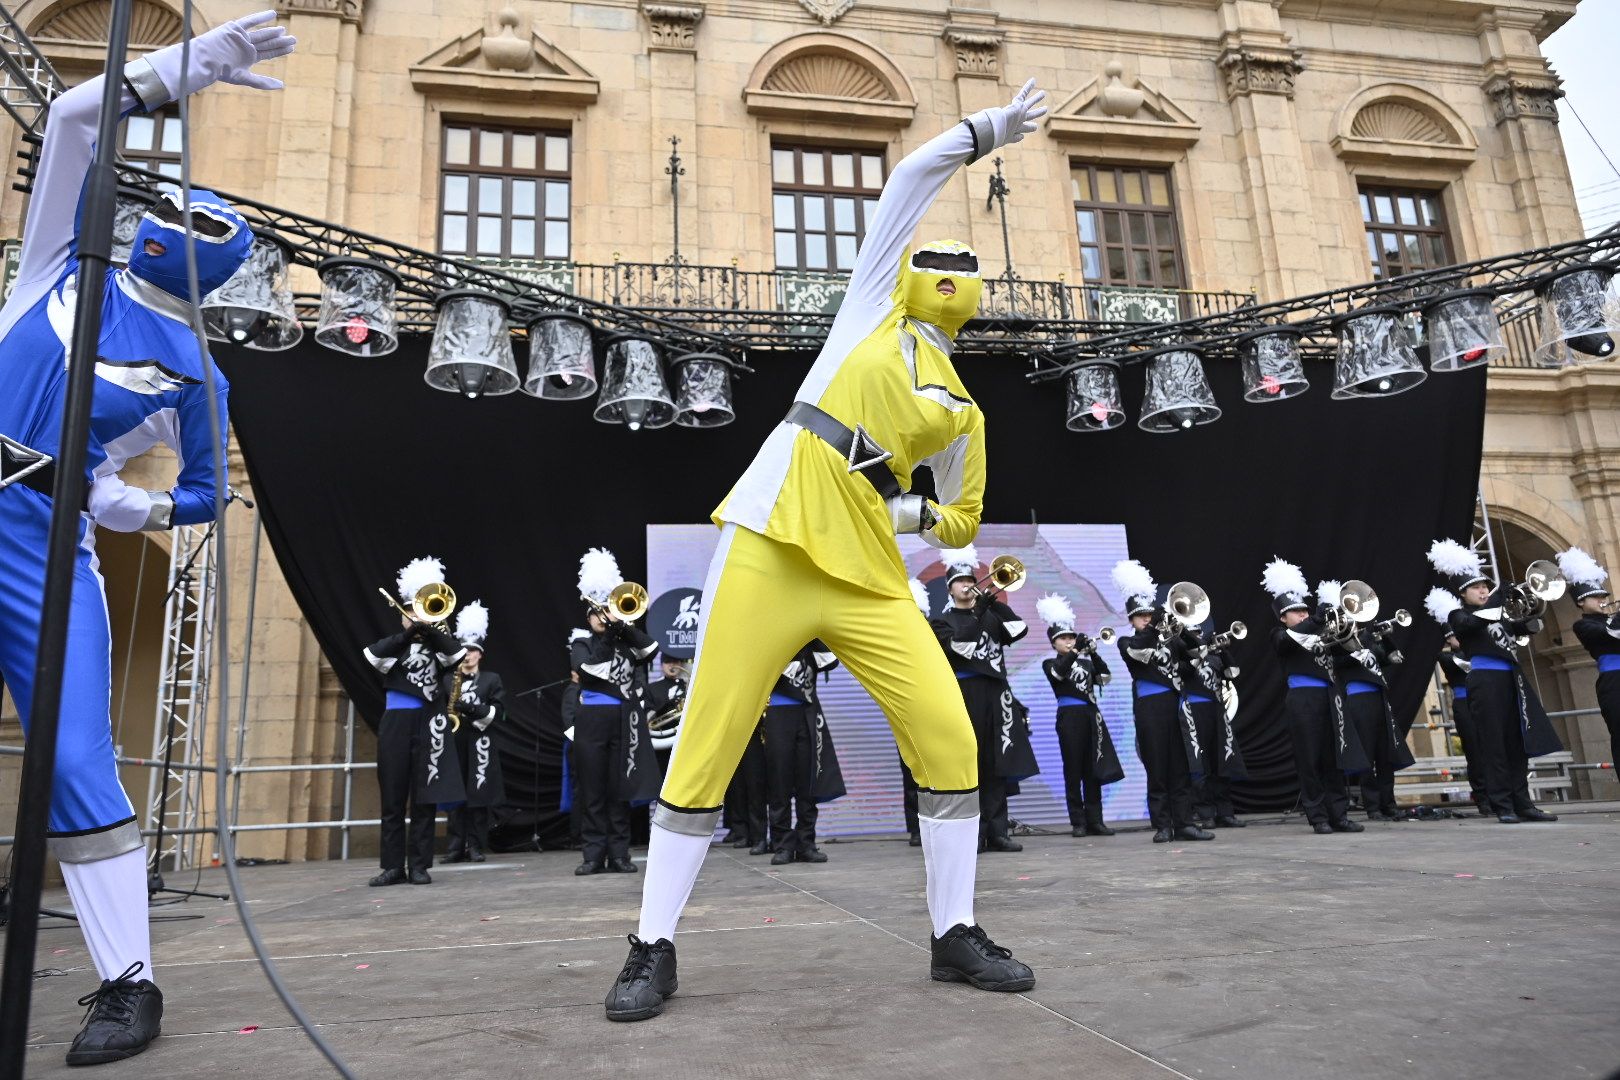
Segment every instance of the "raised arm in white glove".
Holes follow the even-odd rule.
[[[966,123],[973,132],[974,154],[972,161],[978,160],[996,149],[1021,141],[1024,136],[1036,130],[1036,120],[1048,112],[1043,103],[1046,95],[1044,91],[1036,89],[1035,80],[1031,77],[1008,105],[986,109],[967,118]]]

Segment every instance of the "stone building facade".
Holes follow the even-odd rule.
[[[509,0],[289,0],[280,7],[300,50],[274,70],[289,86],[273,96],[222,86],[195,100],[195,175],[226,190],[420,247],[530,263],[583,267],[666,260],[677,242],[668,168],[672,144],[682,156],[679,251],[690,263],[809,273],[846,266],[881,176],[908,151],[963,115],[1003,101],[1029,76],[1047,90],[1053,110],[1026,144],[1004,156],[1010,253],[1025,280],[1284,298],[1432,265],[1510,252],[1578,237],[1581,227],[1557,129],[1559,84],[1539,43],[1576,13],[1576,0],[1010,0],[982,7],[950,0]],[[1508,365],[1491,372],[1484,489],[1510,562],[1578,542],[1620,567],[1620,430],[1614,409],[1620,370],[1593,365],[1550,370]],[[259,568],[247,751],[257,764],[341,758],[343,699],[269,558]],[[96,70],[110,0],[24,0],[14,13],[70,82]],[[999,273],[1003,229],[986,199],[990,162],[953,178],[926,228],[972,242]],[[320,820],[342,810],[332,775],[256,776],[242,796],[245,820]],[[1567,634],[1539,653],[1549,703],[1589,706],[1593,669]],[[301,858],[332,851],[330,834],[256,833],[242,843],[249,854]],[[136,51],[178,39],[178,4],[136,0]],[[104,549],[112,580],[128,582],[163,537],[111,539]],[[174,145],[164,118],[126,136],[125,155],[162,166]],[[1568,722],[1577,761],[1613,758],[1596,717]],[[233,580],[242,596],[253,542],[247,514],[232,520]],[[256,6],[201,0],[199,31]],[[0,235],[16,236],[24,200],[9,190],[0,197]],[[140,614],[133,669],[151,652],[151,617]],[[141,715],[151,716],[151,676],[138,669],[129,694],[148,693]],[[371,814],[375,799],[363,777],[354,813]],[[124,742],[130,754],[150,746],[150,728]]]

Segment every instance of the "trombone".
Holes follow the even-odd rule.
[[[404,616],[415,621],[431,625],[443,622],[449,618],[456,608],[457,601],[455,591],[444,582],[436,582],[423,585],[414,595],[409,609],[402,605],[384,588],[377,589],[390,604]]]
[[[649,605],[648,596],[645,586],[632,582],[623,582],[611,591],[605,604],[598,603],[589,596],[582,595],[592,612],[604,618],[626,622],[635,622],[645,614]]]
[[[987,585],[992,593],[996,591],[1011,593],[1023,587],[1027,580],[1027,573],[1024,563],[1015,556],[1005,554],[994,557],[987,575],[973,584],[975,594],[985,594]]]

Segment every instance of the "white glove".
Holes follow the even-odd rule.
[[[474,727],[480,732],[485,732],[494,721],[493,712],[492,714],[473,721]]]
[[[143,104],[149,110],[162,103],[158,97],[175,100],[181,91],[194,92],[218,81],[264,90],[283,89],[283,81],[251,71],[255,64],[284,56],[293,51],[297,41],[281,26],[266,26],[277,18],[276,11],[263,11],[221,25],[194,38],[189,49],[190,70],[182,78],[181,57],[183,45],[171,45],[129,65],[128,79]],[[149,80],[154,74],[167,94],[159,94]]]
[[[975,151],[974,160],[978,160],[995,149],[1021,141],[1024,136],[1036,130],[1036,120],[1048,111],[1041,103],[1045,98],[1045,92],[1035,88],[1035,79],[1028,80],[1007,106],[990,108],[968,117],[966,122],[974,133]]]

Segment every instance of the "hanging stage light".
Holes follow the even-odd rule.
[[[229,280],[204,299],[201,307],[205,332],[210,340],[229,343],[264,351],[279,351],[294,347],[303,337],[303,328],[298,322],[288,278],[288,268],[291,258],[288,248],[275,237],[263,234],[256,236],[248,259]]]
[[[1550,365],[1580,362],[1580,357],[1609,358],[1614,354],[1616,334],[1620,334],[1620,298],[1612,287],[1615,270],[1606,266],[1584,265],[1558,272],[1542,280],[1535,290],[1540,303],[1541,340],[1535,352],[1537,360]]]
[[[1219,419],[1221,413],[1207,380],[1199,353],[1183,346],[1176,346],[1151,356],[1147,361],[1146,388],[1142,412],[1138,425],[1142,430],[1159,433],[1187,430]]]
[[[1331,325],[1338,337],[1334,387],[1331,396],[1336,400],[1364,397],[1387,397],[1414,388],[1426,379],[1427,374],[1417,356],[1409,331],[1402,321],[1403,311],[1393,306],[1364,308],[1343,314],[1332,320]]]
[[[1123,425],[1126,419],[1120,385],[1118,365],[1111,361],[1100,361],[1076,369],[1071,373],[1068,387],[1066,428],[1078,432],[1097,432],[1109,430]]]
[[[317,268],[322,283],[321,304],[315,332],[315,340],[323,346],[355,356],[372,357],[387,355],[397,349],[395,298],[401,279],[394,271],[376,262],[350,257],[332,257],[322,261]]]
[[[1273,325],[1245,333],[1237,339],[1236,346],[1239,355],[1245,402],[1264,403],[1284,400],[1303,393],[1310,388],[1303,367],[1299,331],[1289,326]]]
[[[425,378],[429,386],[475,399],[482,396],[507,394],[516,390],[520,382],[508,326],[509,306],[499,298],[477,290],[461,289],[442,293],[435,302],[436,319]]]
[[[537,316],[528,324],[529,358],[526,378],[521,388],[525,394],[548,400],[574,400],[588,397],[597,391],[593,325],[581,316],[565,312],[556,312]]]
[[[1488,289],[1453,291],[1437,298],[1423,310],[1424,323],[1427,329],[1430,371],[1447,372],[1465,370],[1484,364],[1507,351],[1500,321],[1493,305],[1494,293]]]
[[[675,378],[676,425],[695,428],[715,428],[732,422],[735,418],[731,382],[731,361],[717,354],[700,352],[681,356],[671,363]]]
[[[644,338],[626,335],[610,339],[606,349],[603,384],[593,416],[596,420],[606,423],[624,423],[631,431],[660,428],[674,422],[676,411],[663,371],[661,350],[655,343]]]

